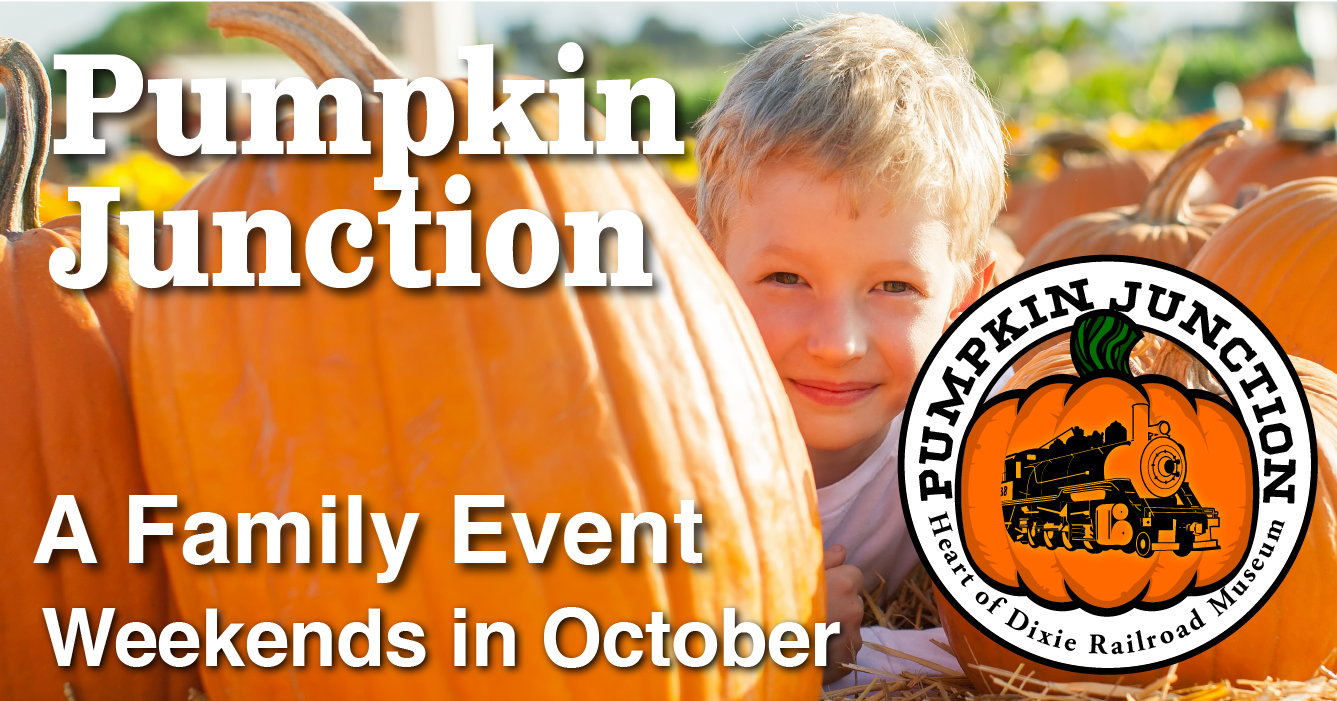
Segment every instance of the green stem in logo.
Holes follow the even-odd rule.
[[[1076,321],[1071,334],[1071,357],[1080,377],[1102,371],[1110,371],[1131,377],[1130,360],[1131,351],[1143,335],[1130,318],[1120,312],[1108,310],[1097,310],[1083,315]]]

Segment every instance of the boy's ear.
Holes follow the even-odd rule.
[[[967,290],[958,306],[951,311],[944,325],[944,331],[972,304],[983,294],[987,285],[992,279],[998,256],[994,250],[986,249],[985,253],[979,258],[979,264]]]

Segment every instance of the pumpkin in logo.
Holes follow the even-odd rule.
[[[1311,407],[1318,447],[1318,496],[1307,536],[1288,575],[1265,605],[1237,631],[1207,650],[1176,665],[1177,686],[1214,683],[1222,679],[1305,679],[1337,644],[1337,599],[1331,596],[1327,584],[1337,577],[1337,512],[1332,503],[1337,487],[1337,374],[1309,360],[1290,357]],[[977,689],[991,694],[1005,691],[984,668],[1016,670],[1020,664],[1022,676],[1053,682],[1093,681],[1141,686],[1165,677],[1169,667],[1122,675],[1094,675],[1057,669],[1024,658],[998,644],[949,604],[938,590],[934,594],[945,633],[965,672]],[[1136,374],[1153,373],[1171,377],[1190,387],[1205,389],[1225,398],[1224,393],[1206,368],[1172,343],[1150,338],[1137,349],[1131,361]],[[1067,341],[1041,353],[1008,381],[1005,390],[1025,387],[1046,376],[1076,373]]]
[[[968,433],[961,466],[961,516],[968,553],[981,572],[996,584],[1057,607],[1078,606],[1096,610],[1170,602],[1188,590],[1207,591],[1233,573],[1246,552],[1253,515],[1253,471],[1248,442],[1231,405],[1209,392],[1187,389],[1174,380],[1152,374],[1134,378],[1129,366],[1131,351],[1142,335],[1125,315],[1100,309],[1080,317],[1073,330],[1073,358],[1080,377],[1055,376],[994,398],[978,415]]]

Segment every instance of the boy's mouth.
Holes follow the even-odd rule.
[[[879,387],[881,383],[863,382],[851,382],[835,383],[816,380],[797,380],[792,378],[787,380],[800,394],[817,403],[829,406],[839,406],[848,405],[859,401],[868,396]]]

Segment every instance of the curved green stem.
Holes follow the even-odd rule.
[[[50,134],[50,86],[45,70],[32,50],[24,42],[0,37],[0,84],[5,88],[6,130],[3,150],[0,154],[0,223],[6,235],[13,235],[40,226],[39,213],[41,176],[47,159]]]
[[[1251,122],[1246,118],[1238,118],[1211,126],[1193,140],[1179,149],[1151,183],[1138,213],[1138,220],[1152,225],[1167,225],[1188,222],[1189,210],[1189,190],[1192,182],[1199,172],[1211,159],[1238,139],[1244,131],[1251,129]]]
[[[395,79],[405,77],[347,17],[325,2],[215,2],[210,5],[207,21],[210,27],[219,29],[224,37],[246,36],[261,39],[277,47],[299,64],[317,86],[330,78],[342,77],[354,80],[367,100],[376,98],[373,88],[375,79]]]
[[[1131,377],[1130,359],[1132,350],[1144,335],[1129,317],[1119,312],[1110,310],[1096,310],[1082,315],[1076,320],[1071,336],[1071,357],[1079,375],[1084,377],[1097,372],[1110,371]]]

